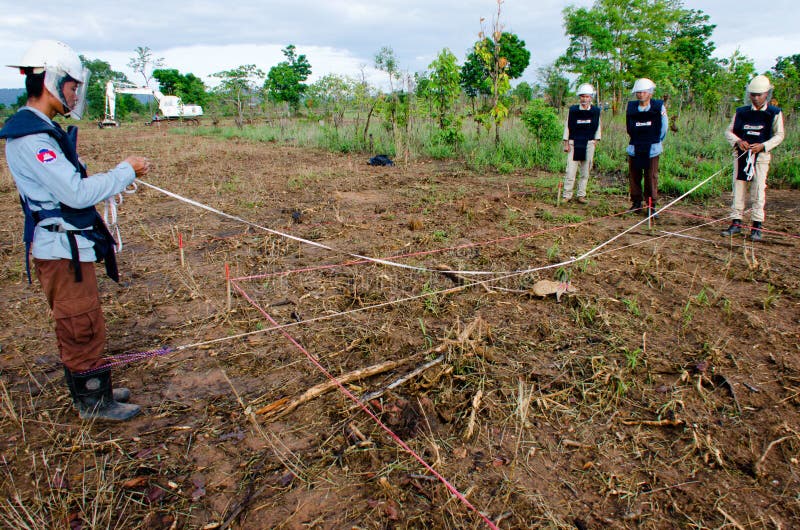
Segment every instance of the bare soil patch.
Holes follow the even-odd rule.
[[[396,367],[344,385],[356,398],[377,391],[431,361],[440,360],[369,402],[368,409],[500,528],[793,528],[800,519],[800,266],[798,231],[800,192],[768,189],[767,238],[763,245],[718,236],[725,222],[700,226],[725,215],[728,196],[707,204],[683,203],[618,238],[580,265],[555,266],[614,237],[642,218],[624,212],[626,197],[593,195],[589,205],[554,205],[554,190],[537,187],[538,174],[477,174],[454,162],[417,161],[406,167],[369,167],[364,155],[341,155],[276,144],[259,144],[175,135],[164,128],[82,129],[80,152],[93,172],[111,167],[126,154],[145,154],[155,162],[151,183],[256,224],[351,253],[329,251],[248,226],[183,203],[141,186],[120,207],[122,282],[100,281],[112,355],[176,346],[179,350],[117,369],[116,384],[128,386],[145,413],[125,425],[81,424],[66,394],[46,304],[37,285],[25,281],[19,203],[3,159],[0,177],[0,287],[5,317],[0,327],[3,415],[0,424],[0,486],[4,526],[26,520],[31,528],[471,528],[489,527],[339,390],[327,391],[280,416],[280,407],[328,379],[309,356],[335,377],[395,360]],[[550,268],[469,287],[476,277],[357,262],[353,254],[387,258],[416,268],[495,272]],[[553,279],[567,273],[576,292],[542,298],[531,293],[535,281]],[[228,311],[224,265],[228,264],[237,286]],[[185,243],[185,267],[179,266],[178,233]]]

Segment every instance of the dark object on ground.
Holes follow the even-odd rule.
[[[386,155],[380,154],[382,155],[377,155],[369,159],[368,164],[374,166],[393,166],[394,162]]]

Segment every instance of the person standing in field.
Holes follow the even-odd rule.
[[[769,79],[763,75],[758,75],[751,80],[746,90],[750,104],[737,108],[734,116],[725,133],[725,138],[734,149],[733,177],[732,182],[733,198],[731,212],[731,224],[721,235],[732,236],[742,231],[742,219],[745,206],[745,196],[749,187],[751,207],[751,221],[750,240],[755,241],[762,241],[762,224],[765,218],[764,212],[766,183],[771,157],[770,152],[784,140],[784,123],[781,109],[768,103],[771,99],[773,87]]]
[[[576,174],[579,167],[581,175],[576,193],[577,201],[582,204],[587,204],[586,191],[596,145],[601,137],[600,114],[600,108],[592,104],[595,93],[592,84],[584,83],[579,86],[577,92],[580,103],[570,107],[563,134],[563,149],[567,154],[567,166],[563,189],[563,200],[568,203],[572,198]]]
[[[104,260],[108,275],[118,282],[115,254],[115,242],[95,208],[96,204],[124,190],[136,177],[147,174],[150,164],[145,157],[131,156],[106,173],[89,176],[77,152],[77,127],[71,126],[65,131],[53,119],[57,114],[79,120],[84,110],[88,73],[77,54],[65,43],[43,39],[34,43],[15,67],[24,75],[28,99],[25,106],[8,119],[0,131],[0,138],[6,139],[6,159],[18,190],[25,219],[24,238],[27,264],[32,253],[36,274],[52,311],[60,357],[64,366],[66,383],[81,418],[120,421],[129,419],[140,412],[140,406],[126,403],[130,393],[125,389],[112,389],[111,371],[102,355],[105,348],[106,328],[100,302],[94,262]]]
[[[657,216],[655,212],[658,195],[658,174],[659,158],[663,150],[663,143],[668,129],[668,118],[663,100],[652,99],[655,85],[650,79],[642,78],[636,81],[632,90],[637,100],[628,102],[626,113],[626,125],[630,140],[626,150],[628,156],[629,178],[631,205],[630,211],[641,211],[647,215]]]

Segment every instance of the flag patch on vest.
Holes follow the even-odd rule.
[[[37,152],[36,156],[38,160],[42,163],[49,163],[55,161],[57,157],[55,152],[50,149],[42,148]]]

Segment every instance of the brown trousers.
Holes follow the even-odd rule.
[[[94,262],[82,262],[81,267],[83,278],[81,282],[75,282],[75,274],[71,261],[66,259],[50,260],[34,259],[35,270],[52,312],[55,323],[55,330],[61,361],[71,372],[80,372],[99,367],[105,363],[103,356],[106,340],[106,330],[100,302]]]
[[[652,198],[652,207],[656,206],[658,195],[658,176],[659,156],[651,157],[649,165],[646,169],[638,169],[634,167],[634,158],[628,155],[630,196],[633,204],[639,204],[644,207],[648,207],[648,199]]]

